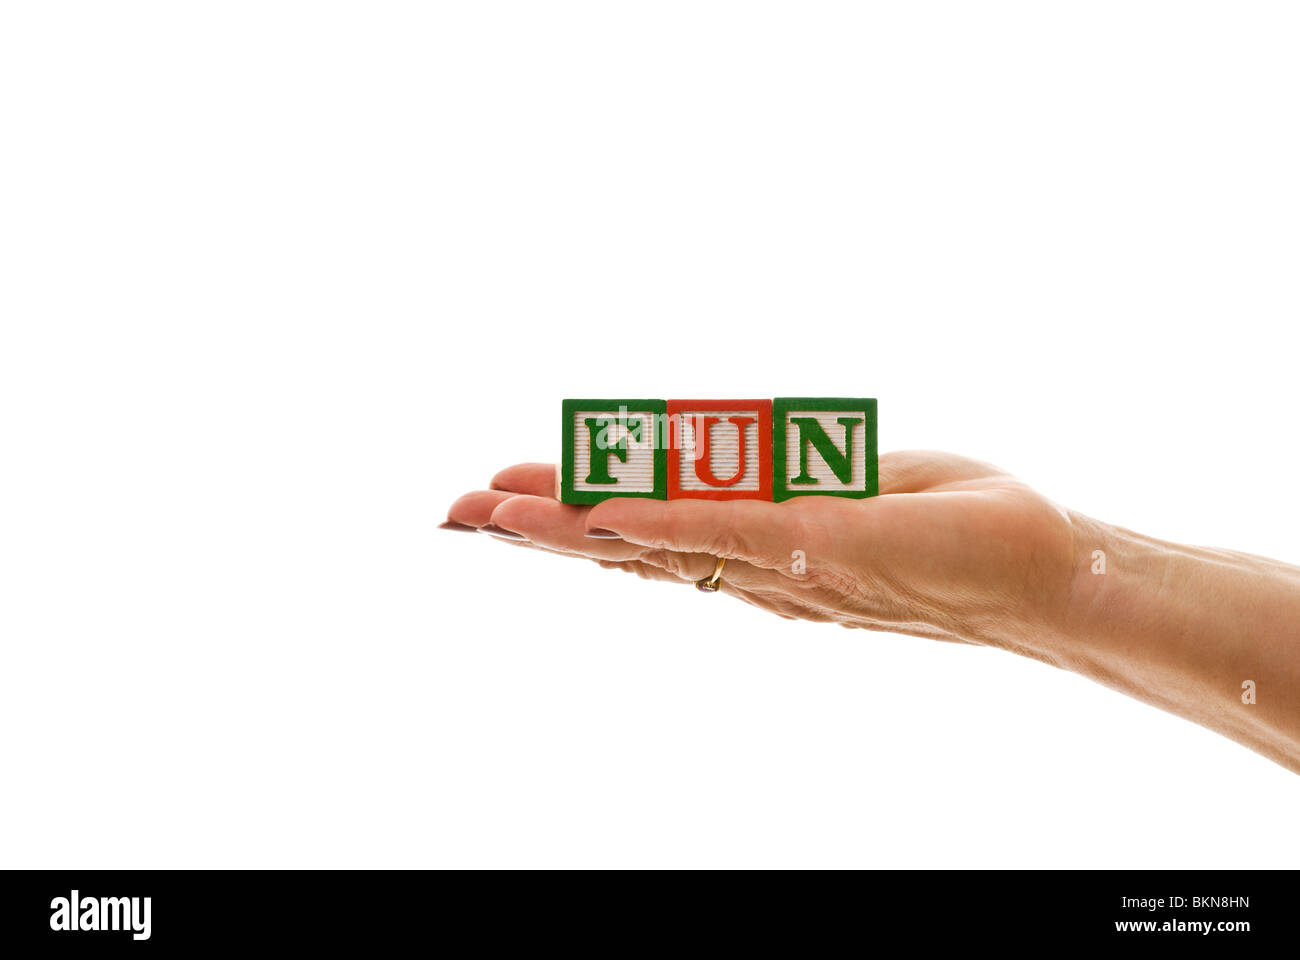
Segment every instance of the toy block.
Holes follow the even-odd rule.
[[[878,494],[877,431],[877,400],[858,398],[776,398],[773,402],[773,499],[777,501],[812,495],[866,498]]]
[[[563,452],[560,481],[561,502],[576,504],[594,504],[613,497],[635,497],[667,499],[667,421],[665,400],[649,399],[565,399],[563,403]]]
[[[768,400],[668,400],[667,410],[670,438],[667,454],[667,497],[721,500],[738,499],[772,500],[772,402]]]

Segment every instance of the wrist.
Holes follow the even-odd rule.
[[[1300,687],[1295,657],[1277,656],[1277,651],[1292,644],[1293,623],[1300,622],[1300,568],[1245,554],[1166,542],[1080,515],[1071,515],[1076,554],[1067,600],[1048,634],[1058,664],[1129,695],[1216,730],[1295,769],[1300,760],[1300,721],[1292,691]],[[1263,684],[1268,697],[1242,699],[1245,685]]]
[[[1009,617],[1005,606],[992,601],[980,607],[982,615],[970,616],[964,639],[1002,647],[1116,686],[1116,672],[1132,664],[1135,631],[1143,634],[1142,641],[1149,654],[1161,649],[1161,638],[1151,634],[1162,625],[1149,608],[1162,591],[1167,572],[1160,542],[1073,511],[1063,511],[1067,531],[1053,550],[1036,564],[1039,574]]]

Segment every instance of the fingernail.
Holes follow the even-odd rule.
[[[613,531],[602,528],[593,528],[586,531],[585,536],[589,538],[602,539],[620,539],[621,535]]]
[[[438,529],[467,532],[475,532],[479,529],[471,525],[461,523],[454,521],[448,520],[438,525]]]
[[[492,523],[488,523],[478,528],[478,532],[485,533],[508,539],[520,541],[526,541],[527,537],[514,531],[511,531]]]

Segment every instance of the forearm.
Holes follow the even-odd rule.
[[[1249,555],[1164,542],[1076,515],[1076,566],[1071,577],[1068,597],[1046,636],[1054,658],[1065,667],[1220,732],[1300,773],[1300,568]]]

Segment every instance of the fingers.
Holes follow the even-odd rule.
[[[552,499],[517,494],[499,503],[491,514],[490,521],[496,527],[522,535],[531,542],[552,551],[619,563],[639,563],[659,569],[672,577],[692,582],[712,575],[718,555],[672,550],[660,547],[645,546],[619,538],[593,538],[586,535],[588,527],[587,516],[591,508],[562,504]],[[725,575],[739,583],[775,587],[780,578],[776,574],[737,561],[727,566]]]
[[[459,498],[454,502],[448,512],[448,522],[463,527],[480,528],[489,522],[492,512],[503,502],[515,495],[502,491],[474,491]]]
[[[645,551],[640,547],[621,540],[597,540],[585,537],[587,507],[563,504],[551,498],[531,495],[501,494],[505,498],[495,505],[490,518],[493,524],[522,536],[531,542],[550,549],[585,557],[618,561],[639,559]]]
[[[592,507],[586,519],[587,530],[616,534],[628,542],[684,553],[697,553],[743,560],[758,567],[775,569],[789,566],[791,550],[808,541],[799,512],[785,509],[785,505],[753,500],[715,501],[686,499],[666,501],[627,498],[606,501]]]
[[[682,584],[689,582],[685,579],[677,576],[666,570],[648,563],[633,560],[625,561],[599,560],[595,561],[603,568],[618,570],[635,574],[642,579],[652,580]]]
[[[554,499],[556,491],[556,468],[554,464],[524,463],[506,468],[495,475],[491,482],[491,490],[470,492],[454,502],[448,513],[448,520],[453,529],[462,528],[468,526],[478,528],[488,523],[492,513],[500,504],[519,494],[525,494]]]
[[[665,578],[695,581],[711,575],[716,559],[713,555],[679,553],[660,548],[650,548],[619,539],[599,539],[586,536],[588,507],[562,504],[552,498],[517,494],[502,490],[473,491],[458,499],[449,510],[447,526],[452,529],[475,530],[532,545],[547,552],[600,560],[642,563],[662,571]],[[745,570],[737,563],[728,573],[740,577],[760,571]]]
[[[744,561],[740,550],[678,551],[657,543],[642,544],[629,539],[587,537],[589,507],[561,504],[552,497],[513,493],[502,489],[471,492],[456,500],[448,514],[450,522],[464,528],[483,530],[514,546],[527,547],[550,553],[593,559],[603,567],[633,572],[644,579],[691,583],[712,575],[719,555],[731,558],[723,571],[722,591],[786,618],[829,619],[818,607],[790,596],[791,583],[779,572]],[[702,535],[690,529],[697,517],[667,518],[676,539]],[[735,513],[729,505],[703,501],[695,503],[715,519]],[[761,541],[756,519],[745,516],[746,552]],[[526,470],[507,477],[507,482],[522,485],[530,480]],[[718,540],[718,547],[732,547],[741,541]],[[643,530],[635,516],[626,529]],[[779,559],[782,567],[789,562],[784,554]]]
[[[521,463],[503,469],[494,476],[490,484],[491,490],[500,490],[554,499],[558,498],[558,469],[555,464],[537,463]]]
[[[781,505],[757,501],[651,501],[623,497],[596,506],[596,520],[588,520],[589,527],[609,530],[630,542],[688,553],[711,553],[749,560],[759,566],[782,567],[788,563],[789,551],[779,540],[799,534],[799,523],[781,511]],[[982,462],[937,451],[899,451],[880,455],[879,482],[881,494],[909,493],[941,489],[949,485],[1002,473],[998,468]],[[488,521],[480,516],[485,507],[489,512],[512,495],[525,495],[557,501],[557,465],[548,463],[520,463],[499,471],[490,482],[491,490],[468,495],[453,508],[452,521],[479,526]],[[607,551],[588,549],[581,539],[567,538],[568,550],[591,556],[608,556]],[[625,516],[630,524],[627,530],[618,529]],[[455,512],[468,512],[472,519],[464,519]],[[731,525],[724,530],[719,523]]]

